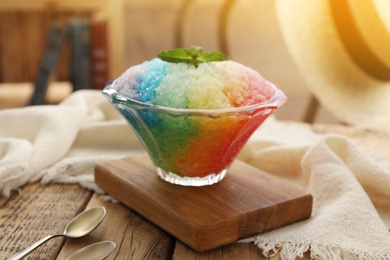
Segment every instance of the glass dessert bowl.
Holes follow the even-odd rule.
[[[116,79],[105,86],[103,93],[112,104],[124,117],[135,132],[145,148],[156,169],[157,174],[164,180],[171,183],[187,186],[200,186],[209,185],[219,182],[227,175],[228,169],[252,134],[265,120],[287,100],[284,92],[271,84],[275,94],[267,101],[247,106],[226,108],[222,109],[191,109],[166,107],[143,102],[124,96],[115,89]]]

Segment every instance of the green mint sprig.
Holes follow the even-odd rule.
[[[193,65],[197,67],[202,63],[207,62],[211,62],[224,61],[229,60],[229,57],[219,52],[213,51],[215,52],[204,52],[202,48],[194,46],[190,48],[178,48],[162,52],[157,55],[157,57],[164,61],[174,63],[187,63]]]

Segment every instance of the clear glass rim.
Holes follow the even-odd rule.
[[[270,83],[275,91],[275,95],[266,101],[248,106],[218,109],[202,109],[180,108],[176,108],[163,106],[147,103],[142,102],[131,98],[126,97],[120,94],[114,89],[115,80],[112,81],[107,83],[106,87],[102,90],[103,94],[104,94],[115,100],[126,104],[137,105],[139,109],[144,109],[164,111],[176,114],[182,114],[180,113],[191,114],[204,114],[208,115],[225,114],[255,111],[261,109],[276,109],[283,105],[287,101],[287,97],[281,89],[277,88],[274,84]]]

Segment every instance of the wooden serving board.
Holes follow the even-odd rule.
[[[118,160],[108,161],[95,166],[95,182],[109,194],[147,219],[174,236],[195,250],[200,252],[205,251],[235,242],[238,240],[309,218],[312,210],[312,196],[294,186],[284,182],[277,178],[240,161],[236,160],[233,164],[227,176],[219,183],[210,186],[196,187],[188,187],[171,184],[164,181],[158,177],[152,163],[146,154],[141,154]]]

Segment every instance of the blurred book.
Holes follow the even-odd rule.
[[[100,90],[104,88],[106,84],[109,79],[109,69],[108,46],[108,34],[107,21],[104,19],[92,19],[91,22],[91,87],[94,89],[98,89]]]
[[[91,37],[90,22],[86,19],[74,19],[69,21],[70,50],[71,55],[70,62],[70,81],[72,82],[74,91],[82,89],[87,89],[91,88]]]
[[[67,30],[66,26],[62,26],[57,24],[53,24],[49,33],[44,52],[41,58],[37,73],[36,74],[34,82],[34,91],[29,102],[29,105],[41,105],[45,103],[45,98],[48,86],[51,79],[56,68],[63,44],[67,37]]]
[[[84,89],[96,89],[100,90],[104,88],[106,83],[109,79],[108,39],[108,28],[106,19],[72,19],[68,21],[67,26],[61,26],[54,24],[49,33],[47,41],[34,82],[35,87],[29,105],[45,104],[45,97],[49,83],[57,67],[64,42],[68,41],[69,52],[70,56],[69,61],[69,80],[73,87],[73,91]]]

